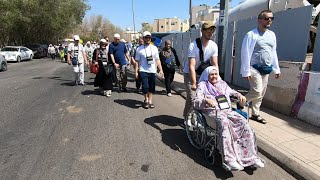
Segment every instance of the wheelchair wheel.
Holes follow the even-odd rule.
[[[199,149],[203,149],[206,144],[206,133],[207,135],[206,128],[205,119],[203,115],[199,112],[195,110],[191,110],[191,111],[188,115],[185,121],[185,127],[188,138],[190,142],[195,148]]]

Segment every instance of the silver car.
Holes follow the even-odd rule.
[[[21,46],[7,46],[3,48],[2,48],[0,52],[0,55],[3,55],[5,57],[6,61],[14,61],[19,62],[23,60],[32,60],[34,56],[33,51],[25,47]]]
[[[6,71],[7,69],[7,63],[4,57],[5,56],[0,55],[0,71]]]

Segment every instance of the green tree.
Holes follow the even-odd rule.
[[[75,27],[82,22],[86,11],[91,7],[87,4],[87,0],[16,0],[0,0],[0,20],[1,24],[0,33],[0,46],[4,46],[9,44],[18,45],[29,43],[55,43],[60,39],[73,33]]]

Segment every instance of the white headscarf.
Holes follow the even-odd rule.
[[[200,82],[204,81],[208,81],[208,77],[210,73],[214,70],[216,70],[218,74],[218,80],[221,80],[221,77],[219,75],[219,71],[218,67],[214,66],[210,66],[206,68],[201,75],[199,81]]]

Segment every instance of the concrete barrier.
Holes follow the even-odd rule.
[[[293,114],[297,116],[297,118],[302,120],[310,124],[320,127],[320,72],[316,72],[308,71],[303,73],[302,81],[301,81],[299,89],[299,95],[293,109]]]
[[[286,61],[280,61],[279,65],[281,69],[281,79],[275,79],[274,73],[270,74],[269,81],[266,93],[264,97],[262,106],[266,107],[286,115],[290,115],[298,93],[298,87],[300,82],[301,70],[303,63],[290,62]]]

